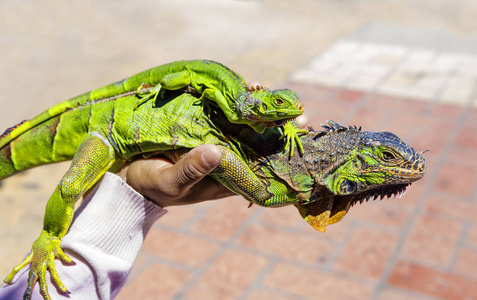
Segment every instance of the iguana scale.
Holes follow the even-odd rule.
[[[203,101],[205,105],[217,105],[225,114],[228,120],[233,123],[248,125],[261,134],[266,128],[280,126],[285,124],[284,134],[287,138],[287,146],[292,152],[296,145],[302,151],[298,136],[302,132],[286,122],[304,113],[304,107],[294,92],[288,89],[270,90],[260,86],[249,88],[242,76],[223,65],[217,62],[209,60],[184,60],[166,64],[149,69],[127,78],[83,94],[54,106],[33,119],[24,121],[16,126],[17,130],[10,132],[9,128],[1,137],[5,136],[0,142],[0,148],[23,132],[41,123],[70,109],[93,102],[116,97],[120,95],[139,95],[135,109],[150,98],[157,99],[163,90],[175,90],[184,89],[201,95],[197,102]]]
[[[196,105],[197,99],[194,95],[180,91],[165,92],[164,98],[150,97],[137,107],[142,95],[125,93],[94,101],[89,101],[63,111],[26,130],[21,125],[0,139],[0,179],[28,168],[47,163],[72,159],[71,166],[57,187],[47,204],[42,233],[33,245],[31,254],[7,276],[5,283],[11,283],[15,274],[26,265],[31,264],[28,286],[24,296],[27,300],[37,280],[45,300],[49,298],[44,275],[49,271],[53,280],[61,291],[68,291],[56,274],[54,267],[54,257],[70,263],[70,258],[61,251],[60,240],[66,233],[72,220],[74,204],[83,193],[93,186],[113,164],[155,155],[162,155],[175,162],[191,149],[201,144],[209,143],[219,145],[223,155],[222,160],[211,176],[252,203],[268,207],[295,205],[304,219],[319,231],[326,231],[326,225],[339,222],[353,204],[375,196],[388,196],[402,193],[411,182],[422,178],[426,168],[426,162],[421,152],[417,152],[394,135],[386,132],[379,133],[362,131],[353,127],[345,128],[331,121],[324,131],[310,131],[299,137],[304,150],[303,156],[290,156],[279,128],[271,128],[260,134],[246,125],[230,123],[225,113],[213,106],[203,108]]]

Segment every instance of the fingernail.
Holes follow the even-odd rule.
[[[215,166],[219,163],[221,156],[221,150],[216,147],[211,147],[213,148],[208,148],[202,152],[201,156],[203,161],[203,162],[209,166]]]

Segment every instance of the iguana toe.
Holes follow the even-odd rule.
[[[300,155],[304,155],[304,149],[299,138],[300,135],[305,134],[309,131],[299,128],[298,125],[291,121],[288,121],[283,127],[283,134],[279,139],[287,138],[286,139],[285,150],[289,152],[291,158],[294,154],[294,150],[296,146],[299,150]]]

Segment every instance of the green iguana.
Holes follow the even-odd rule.
[[[215,104],[223,111],[230,122],[237,124],[245,124],[250,126],[258,132],[262,133],[266,128],[284,125],[282,137],[287,137],[287,147],[292,151],[297,146],[302,153],[303,149],[297,136],[303,132],[287,122],[302,114],[304,110],[303,105],[294,92],[288,89],[269,90],[260,86],[248,88],[247,84],[241,76],[220,63],[208,60],[185,60],[170,63],[155,67],[106,86],[83,94],[61,103],[53,107],[31,120],[25,121],[17,125],[18,129],[0,142],[0,148],[19,134],[41,123],[70,109],[103,99],[127,94],[138,95],[138,98],[135,109],[150,99],[156,100],[161,91],[185,89],[189,92],[201,95],[197,102],[203,102],[207,105]]]
[[[17,272],[27,265],[31,265],[28,284],[24,297],[28,300],[35,284],[39,280],[40,290],[45,299],[50,299],[44,276],[48,270],[53,281],[61,291],[67,292],[67,288],[60,281],[54,267],[55,257],[67,263],[72,261],[60,248],[60,241],[67,232],[72,220],[75,202],[102,177],[105,172],[113,166],[141,157],[161,155],[175,162],[191,149],[201,144],[209,143],[219,145],[223,155],[220,163],[211,176],[252,203],[268,207],[295,205],[304,219],[319,231],[325,231],[327,225],[340,221],[351,206],[371,197],[401,194],[411,182],[422,178],[426,168],[426,162],[421,152],[417,152],[391,133],[364,132],[354,127],[345,128],[331,121],[323,132],[310,130],[299,138],[304,150],[303,156],[290,156],[290,149],[285,147],[286,141],[278,138],[283,134],[280,128],[271,128],[260,134],[246,125],[230,123],[225,113],[213,106],[203,107],[195,105],[198,97],[182,91],[168,91],[161,98],[150,97],[137,107],[142,95],[124,92],[94,101],[85,101],[56,113],[29,127],[19,126],[0,139],[0,179],[34,166],[72,159],[72,164],[47,203],[42,233],[34,243],[30,255],[7,276],[5,282],[10,283]]]

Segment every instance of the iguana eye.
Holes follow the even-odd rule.
[[[275,98],[275,103],[280,106],[281,105],[285,102],[281,99],[277,98],[276,100]]]
[[[382,153],[382,157],[385,161],[389,161],[393,160],[397,158],[395,154],[389,151],[383,151]]]

